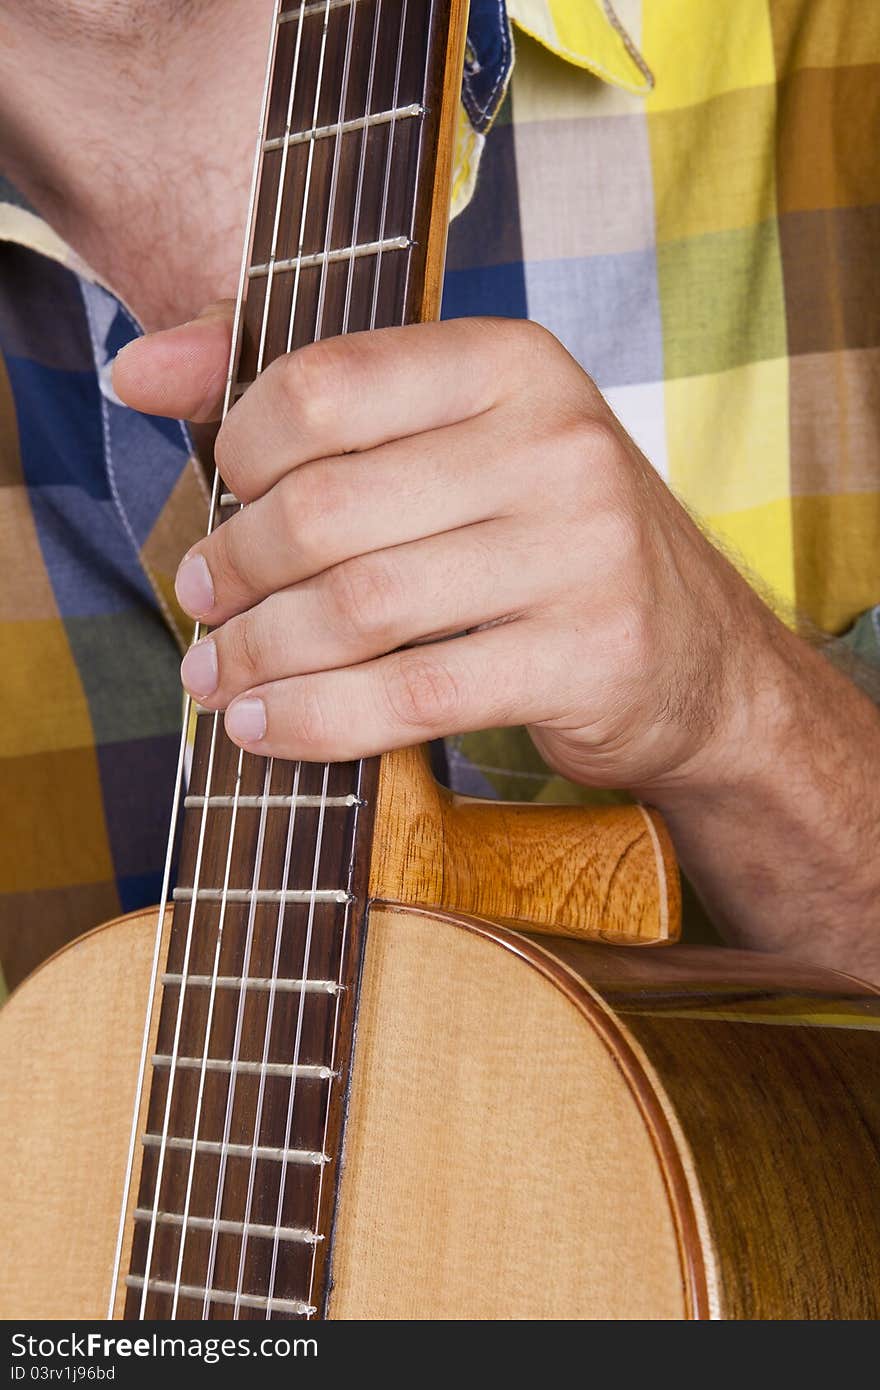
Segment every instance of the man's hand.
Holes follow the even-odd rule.
[[[550,334],[531,324],[513,321],[462,320],[332,339],[273,362],[230,413],[216,440],[216,460],[227,485],[248,505],[189,553],[178,572],[177,595],[186,610],[215,629],[184,659],[183,683],[204,706],[226,710],[227,732],[250,750],[290,758],[345,759],[463,731],[525,723],[551,766],[577,782],[645,788],[676,776],[740,726],[730,715],[754,681],[755,662],[766,661],[768,614],[726,560],[705,539],[616,421],[592,382]],[[175,383],[187,413],[211,414],[218,404],[223,358],[208,370],[207,351],[198,364],[202,380]],[[132,373],[151,349],[147,341],[121,359],[114,378],[122,397],[138,401]],[[214,315],[198,327],[225,354],[224,319]]]
[[[459,320],[323,341],[272,363],[229,414],[216,439],[216,459],[224,480],[246,506],[185,556],[176,580],[183,608],[214,630],[183,659],[183,683],[204,707],[224,709],[228,734],[251,752],[315,761],[348,759],[463,731],[525,723],[548,764],[575,782],[631,789],[664,810],[683,863],[716,919],[733,939],[880,977],[878,905],[880,720],[874,707],[850,682],[783,626],[692,521],[612,415],[596,387],[553,337],[534,325],[512,321]],[[218,416],[231,334],[229,306],[216,306],[193,323],[139,341],[118,357],[113,381],[121,398],[141,410],[207,421]]]

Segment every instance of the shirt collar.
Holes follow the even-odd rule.
[[[65,266],[86,278],[98,282],[98,277],[87,265],[47,223],[27,205],[25,200],[9,181],[0,174],[0,241],[12,242],[40,254]]]
[[[650,69],[617,15],[610,0],[507,0],[507,12],[515,27],[537,41],[566,62],[590,72],[605,82],[637,94],[646,94],[654,86],[654,79]]]

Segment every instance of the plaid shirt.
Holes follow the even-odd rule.
[[[780,600],[832,633],[852,628],[859,652],[877,659],[880,582],[880,174],[880,6],[823,0],[618,0],[615,11],[601,0],[507,0],[472,0],[443,314],[530,316],[550,328],[595,378],[614,410],[679,496]],[[204,532],[207,498],[185,425],[139,416],[116,401],[107,376],[113,356],[139,329],[126,308],[9,190],[0,211],[0,542],[5,563],[0,593],[0,687],[6,714],[0,750],[0,956],[11,984],[61,944],[100,921],[158,898],[181,710],[178,662],[191,628],[174,601],[172,580],[180,554]],[[459,789],[526,799],[583,800],[590,794],[549,774],[522,730],[472,734],[448,742],[451,779]]]

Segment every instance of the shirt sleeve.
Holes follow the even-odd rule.
[[[880,669],[880,603],[861,615],[847,632],[843,634],[839,640],[859,660],[875,668]]]

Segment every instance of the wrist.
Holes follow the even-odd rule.
[[[632,789],[641,799],[670,812],[683,801],[694,803],[706,800],[716,803],[734,795],[749,801],[755,796],[770,795],[782,770],[810,729],[806,712],[815,702],[829,699],[825,676],[837,678],[818,653],[812,650],[762,606],[751,629],[728,655],[712,727],[698,747],[672,769],[651,783]]]

